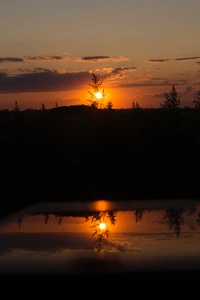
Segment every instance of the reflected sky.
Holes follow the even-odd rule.
[[[171,269],[200,268],[200,213],[199,204],[192,207],[180,207],[160,209],[150,205],[145,208],[134,208],[130,205],[131,210],[107,210],[110,206],[103,203],[105,209],[92,211],[83,210],[74,212],[53,207],[45,209],[40,206],[30,210],[24,211],[0,220],[0,272],[19,271],[27,270],[31,272],[35,270],[43,272],[48,269],[49,272],[80,271],[80,266],[87,265],[87,271],[95,265],[93,261],[100,262],[101,268],[105,263],[103,270],[118,271],[167,268]]]

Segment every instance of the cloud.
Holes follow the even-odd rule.
[[[139,68],[135,67],[119,67],[112,70],[113,75],[114,74],[126,74],[126,73],[135,71]]]
[[[123,242],[110,242],[108,243],[109,247],[113,248],[112,251],[115,250],[119,251],[120,252],[142,252],[142,249],[133,247],[131,243]]]
[[[160,63],[169,61],[169,59],[149,59],[151,60],[147,60],[146,63]]]
[[[175,58],[174,61],[179,61],[188,60],[192,60],[199,59],[200,57],[200,56],[196,57],[189,57],[179,58]]]
[[[56,55],[44,55],[40,56],[24,56],[24,59],[27,61],[68,61],[72,59],[70,56]]]
[[[119,88],[125,88],[142,87],[148,87],[171,86],[172,86],[175,82],[176,86],[180,86],[185,85],[187,81],[185,80],[175,80],[169,81],[171,80],[164,80],[166,81],[158,82],[149,82],[151,81],[147,82],[135,83],[134,82],[132,83],[127,83],[118,85]]]
[[[151,59],[146,61],[146,63],[160,63],[172,61],[171,62],[177,61],[181,61],[192,60],[199,59],[200,57],[200,56],[195,56],[193,57],[183,57],[172,59],[167,59],[169,58],[165,59]]]
[[[25,74],[32,73],[48,72],[50,71],[55,72],[62,73],[61,70],[61,69],[48,68],[41,68],[37,67],[39,68],[13,68],[1,69],[2,73],[3,71],[5,75],[15,75],[25,73]],[[67,71],[66,69],[62,69],[63,70],[66,72]]]
[[[7,57],[1,58],[0,56],[0,63],[14,63],[18,62],[16,63],[20,62],[24,62],[24,59],[22,58],[11,57]]]
[[[162,93],[158,93],[153,95],[154,98],[162,98],[164,96],[164,92]]]
[[[120,62],[130,60],[129,58],[121,56],[112,56],[114,57],[110,56],[87,56],[79,58],[78,58],[74,61],[81,62],[110,62],[108,61],[113,62]]]
[[[9,252],[13,249],[23,249],[27,251],[42,251],[55,252],[60,251],[66,249],[76,250],[80,249],[84,250],[94,250],[94,245],[93,240],[88,234],[80,233],[62,233],[56,232],[58,233],[39,233],[41,234],[33,233],[18,233],[0,234],[1,245],[0,250],[0,255],[4,255],[5,253]]]
[[[167,78],[159,77],[152,77],[151,80],[159,80],[157,81],[162,80],[160,81],[165,80],[169,80]]]
[[[91,80],[91,74],[88,72],[68,72],[60,73],[59,70],[54,71],[50,70],[41,69],[38,73],[38,70],[31,73],[20,74],[13,76],[8,76],[4,74],[0,79],[0,93],[12,93],[35,92],[40,92],[61,91],[79,89],[83,86],[87,85]]]
[[[15,57],[0,57],[0,63],[4,63],[27,62],[31,61],[44,62],[50,62],[54,61],[56,62],[61,61],[65,61],[84,62],[121,62],[125,61],[130,60],[129,58],[122,56],[93,56],[75,57],[67,55],[38,55],[36,56],[31,56]]]
[[[184,92],[186,93],[184,94],[186,94],[190,93],[192,90],[192,86],[188,86],[188,88],[187,86]]]

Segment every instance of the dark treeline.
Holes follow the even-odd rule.
[[[80,106],[59,107],[48,110],[44,109],[39,110],[11,111],[0,111],[0,128],[1,186],[1,196],[4,202],[11,199],[13,203],[23,203],[54,200],[76,200],[109,199],[188,198],[199,197],[200,143],[200,110],[190,108],[176,109],[101,109],[84,105]]]

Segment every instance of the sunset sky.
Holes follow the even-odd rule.
[[[53,107],[55,102],[61,105],[88,104],[87,100],[89,85],[91,81],[91,72],[101,76],[104,81],[104,86],[107,92],[107,100],[113,102],[114,108],[131,107],[133,100],[138,101],[141,107],[158,107],[163,98],[163,94],[171,89],[172,83],[176,86],[182,101],[182,106],[192,105],[193,96],[200,88],[200,40],[198,36],[200,29],[199,15],[200,7],[200,0],[178,0],[174,1],[146,0],[103,0],[99,1],[83,0],[17,0],[0,0],[0,109],[5,108],[13,109],[14,102],[18,101],[20,108],[40,108],[43,101],[48,109]]]

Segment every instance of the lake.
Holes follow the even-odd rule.
[[[43,274],[48,273],[113,273],[138,271],[183,270],[200,270],[200,202],[193,200],[145,201],[113,202],[103,200],[92,202],[61,202],[41,203],[29,206],[11,215],[5,217],[0,220],[0,274],[21,273],[39,273]]]

